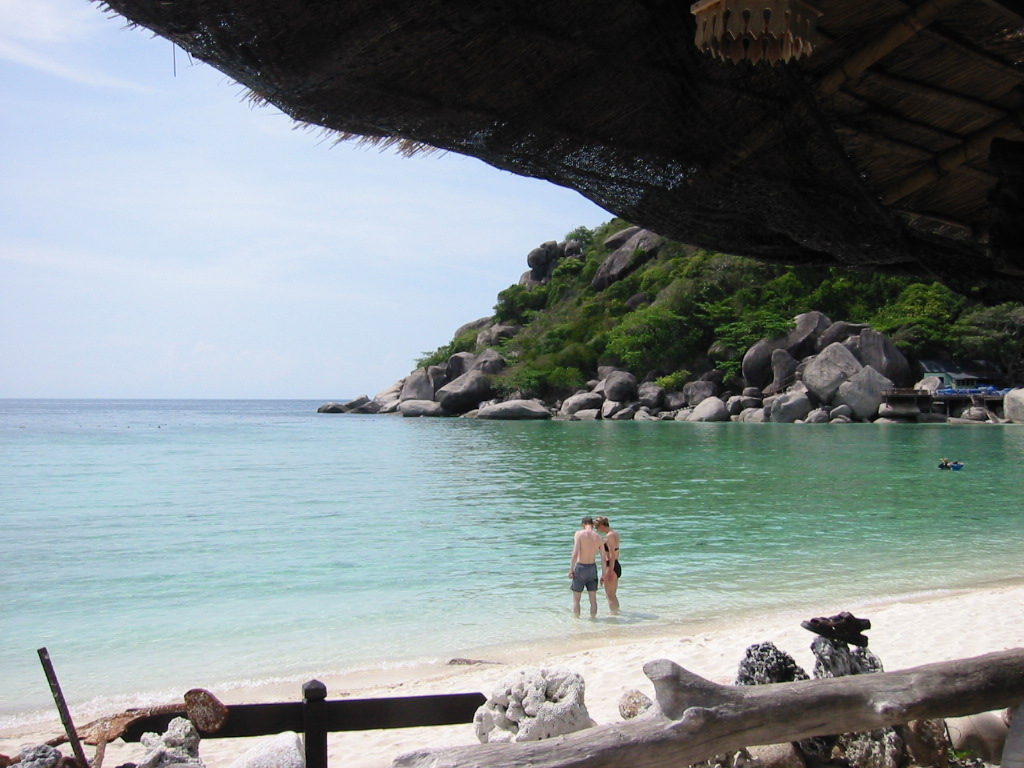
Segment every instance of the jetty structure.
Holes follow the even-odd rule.
[[[836,265],[937,279],[983,300],[1019,299],[1024,283],[1024,0],[701,0],[622,0],[612,3],[445,0],[340,0],[328,2],[285,0],[97,0],[99,4],[164,37],[248,87],[255,102],[272,103],[299,122],[407,153],[442,150],[473,156],[499,168],[573,188],[609,211],[667,237],[720,251],[791,264]]]

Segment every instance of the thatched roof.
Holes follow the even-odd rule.
[[[991,298],[1024,296],[1023,156],[1004,146],[1005,167],[988,159],[993,136],[1024,141],[1024,0],[816,0],[822,42],[808,58],[778,67],[720,62],[696,50],[689,0],[619,0],[615,2],[498,0],[106,0],[104,5],[174,41],[192,55],[215,66],[298,120],[352,136],[395,142],[405,152],[429,146],[475,156],[497,167],[574,188],[608,210],[672,238],[720,250],[786,263],[848,265],[935,278]],[[1009,180],[995,192],[1001,173]]]

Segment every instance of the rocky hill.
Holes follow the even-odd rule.
[[[494,314],[459,327],[451,342],[420,358],[414,371],[375,397],[324,405],[322,412],[397,413],[407,416],[467,415],[482,418],[575,418],[838,422],[879,420],[939,420],[915,407],[886,405],[882,393],[895,388],[938,389],[939,379],[921,381],[922,359],[986,358],[1002,366],[1002,386],[1024,376],[1024,305],[1013,302],[987,307],[940,284],[826,268],[773,266],[690,247],[615,219],[595,230],[578,228],[561,241],[545,242],[527,254],[527,269],[518,282],[499,294]],[[1007,416],[998,406],[972,410],[969,400],[952,418],[999,421]]]

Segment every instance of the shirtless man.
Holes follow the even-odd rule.
[[[572,580],[571,588],[573,595],[573,611],[575,616],[579,617],[582,592],[586,587],[589,597],[591,618],[596,617],[597,610],[598,567],[597,562],[604,542],[594,529],[593,517],[587,516],[581,520],[582,529],[575,533],[569,576]]]

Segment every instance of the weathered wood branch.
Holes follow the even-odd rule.
[[[967,659],[927,665],[903,671],[748,687],[725,686],[710,682],[665,659],[649,662],[643,669],[653,683],[661,713],[626,722],[601,726],[546,741],[508,744],[490,744],[414,752],[400,757],[392,764],[398,768],[554,768],[661,768],[695,763],[713,755],[752,745],[793,741],[819,735],[870,730],[924,718],[959,716],[1011,706],[1024,700],[1024,648]]]

